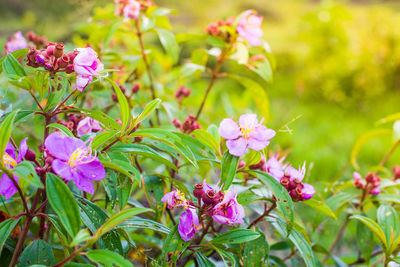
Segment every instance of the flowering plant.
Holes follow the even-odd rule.
[[[5,55],[1,60],[1,71],[8,94],[21,99],[2,108],[0,129],[1,174],[0,183],[1,206],[0,227],[1,262],[5,265],[85,266],[92,264],[111,266],[217,266],[280,266],[293,265],[319,266],[328,262],[341,264],[342,260],[333,253],[349,221],[358,221],[357,227],[365,234],[378,236],[382,249],[377,253],[372,253],[373,237],[359,246],[360,256],[348,263],[368,262],[383,253],[385,264],[396,260],[400,231],[395,208],[383,203],[392,202],[383,196],[395,187],[400,176],[400,167],[394,167],[394,179],[380,178],[387,160],[399,144],[398,140],[376,170],[368,172],[364,180],[355,161],[354,181],[348,177],[346,185],[333,184],[329,191],[315,190],[311,172],[312,162],[296,168],[288,152],[281,149],[280,137],[287,134],[288,123],[271,123],[266,92],[271,81],[274,68],[271,52],[261,29],[262,18],[252,9],[236,16],[210,23],[203,34],[173,34],[168,20],[171,10],[158,7],[150,0],[116,0],[113,10],[106,8],[97,10],[88,26],[78,30],[74,45],[52,42],[31,32],[25,36],[19,31],[6,42]],[[329,249],[310,239],[311,233],[322,225],[338,218],[345,209],[353,209],[346,213],[342,229]],[[225,99],[229,83],[234,83],[243,91],[249,91],[252,98],[246,108],[226,112],[221,105],[211,105]],[[379,205],[377,222],[365,214]],[[317,214],[313,220],[301,216],[304,209]]]

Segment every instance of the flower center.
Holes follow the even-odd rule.
[[[243,136],[245,139],[249,138],[252,132],[254,131],[254,127],[251,127],[247,125],[243,126],[245,127],[241,126],[240,129],[241,131]]]
[[[68,161],[68,163],[72,169],[74,167],[77,165],[82,164],[89,163],[95,160],[95,157],[92,157],[91,154],[91,149],[88,147],[79,147],[81,148],[77,148],[71,155]]]
[[[4,153],[3,157],[3,161],[5,165],[11,166],[13,167],[17,166],[17,162],[9,155],[10,154]]]

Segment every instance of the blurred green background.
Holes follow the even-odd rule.
[[[319,188],[326,182],[331,182],[335,179],[346,180],[351,179],[352,167],[348,164],[352,147],[359,136],[373,127],[377,120],[391,113],[399,112],[400,102],[400,5],[397,1],[338,1],[294,0],[264,1],[256,0],[204,0],[198,1],[158,0],[157,5],[175,9],[177,14],[171,17],[174,32],[190,32],[203,31],[209,22],[235,15],[246,9],[254,8],[264,17],[264,39],[269,42],[276,61],[276,69],[273,83],[267,91],[271,105],[271,118],[269,125],[275,129],[281,128],[284,124],[301,115],[299,119],[290,124],[293,133],[280,133],[274,143],[279,144],[283,149],[290,148],[289,160],[295,165],[300,165],[304,160],[313,167],[309,180],[319,183]],[[32,30],[41,35],[46,35],[50,41],[72,41],[74,35],[78,34],[79,25],[90,20],[90,16],[96,7],[113,4],[112,0],[67,0],[63,1],[45,0],[0,0],[1,46],[7,37],[18,30],[25,32]],[[369,167],[378,164],[383,155],[390,146],[390,140],[377,140],[368,144],[362,151],[360,158],[361,167],[364,171]],[[389,164],[394,164],[400,159],[398,151]],[[236,107],[240,97],[232,96]],[[244,107],[248,112],[253,107]]]

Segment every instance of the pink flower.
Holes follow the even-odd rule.
[[[25,39],[20,31],[18,31],[11,37],[10,37],[5,45],[5,49],[6,53],[11,53],[17,50],[21,49],[28,48],[28,45],[26,39]]]
[[[272,176],[279,181],[284,175],[284,167],[282,164],[283,158],[280,160],[278,160],[278,155],[275,155],[268,159],[268,160],[266,163],[266,172],[270,174]]]
[[[28,150],[27,142],[27,138],[24,138],[20,144],[18,155],[16,155],[16,151],[11,143],[7,143],[5,151],[3,157],[3,161],[5,166],[10,169],[16,167],[23,159],[25,155]],[[4,173],[3,173],[0,180],[0,194],[4,196],[7,200],[17,192],[17,189],[12,180]],[[18,177],[14,175],[14,180],[18,182]]]
[[[220,124],[219,129],[219,133],[223,138],[227,139],[226,144],[229,150],[229,153],[235,156],[239,157],[243,155],[246,151],[247,147],[254,150],[258,151],[263,149],[270,143],[269,140],[276,135],[275,131],[264,126],[259,123],[255,114],[248,114],[240,116],[239,121],[239,125],[230,118],[224,119]]]
[[[188,206],[187,202],[183,193],[182,193],[178,190],[174,190],[164,195],[162,199],[160,200],[164,203],[166,203],[168,208],[171,209],[178,207],[182,207],[186,208]]]
[[[243,206],[238,203],[236,198],[236,194],[233,190],[229,190],[224,196],[224,198],[221,202],[214,206],[213,210],[213,214],[212,218],[217,222],[222,224],[226,224],[231,226],[235,224],[240,224],[244,222],[243,219],[245,215]]]
[[[125,18],[133,19],[137,19],[139,17],[141,6],[139,2],[134,0],[129,0],[123,9],[123,13]]]
[[[96,52],[92,48],[88,47],[89,48],[79,48],[77,49],[79,53],[73,60],[74,71],[76,72],[77,76],[76,82],[76,86],[79,91],[83,91],[86,86],[93,80],[93,76],[98,76],[100,71],[104,70],[104,66],[99,60]]]
[[[285,170],[284,176],[280,179],[280,183],[288,190],[290,196],[292,197],[293,201],[302,201],[307,200],[313,197],[315,193],[315,189],[312,185],[305,183],[301,183],[305,175],[305,162],[302,167],[298,169],[296,169],[290,166]]]
[[[248,41],[251,45],[255,46],[259,46],[261,43],[260,38],[262,37],[263,33],[260,27],[261,27],[262,22],[263,18],[264,17],[256,16],[254,11],[250,10],[247,10],[244,14],[239,23],[236,29],[239,35],[244,39]]]
[[[102,130],[98,121],[93,119],[89,117],[86,117],[78,123],[77,130],[77,135],[80,137],[91,132],[98,131]]]
[[[102,180],[106,175],[105,169],[97,157],[91,155],[91,149],[81,140],[77,138],[71,137],[55,132],[48,136],[45,141],[45,150],[55,158],[52,162],[52,168],[55,173],[66,180],[69,181],[73,179],[77,187],[82,190],[91,194],[94,194],[94,186],[92,182]]]
[[[195,210],[189,208],[184,212],[180,215],[179,220],[178,230],[180,235],[182,239],[186,242],[190,241],[193,236],[194,236],[197,231],[198,233],[199,220],[198,216]]]

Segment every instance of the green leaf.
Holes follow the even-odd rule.
[[[104,224],[109,217],[102,209],[93,203],[86,199],[77,196],[78,204],[80,208],[81,219],[83,223],[87,226],[89,230],[93,233]],[[113,251],[123,254],[123,250],[120,238],[120,235],[114,230],[105,234],[99,239],[96,241],[99,243],[99,247],[103,249],[107,249]]]
[[[120,227],[124,229],[149,229],[157,231],[163,233],[169,234],[171,231],[168,227],[164,226],[164,225],[152,220],[140,218],[133,218],[127,220],[118,227]]]
[[[202,267],[215,267],[216,265],[212,262],[205,256],[201,253],[200,252],[196,252],[195,255],[196,260],[199,266]]]
[[[129,218],[141,213],[149,212],[153,212],[153,210],[152,209],[144,208],[134,208],[130,209],[124,210],[112,216],[96,231],[95,236],[97,238],[101,237],[103,235],[114,228],[114,227],[118,225]]]
[[[379,239],[382,243],[386,251],[387,247],[387,242],[384,231],[382,229],[376,222],[369,218],[361,215],[354,215],[349,218],[351,219],[355,219],[360,221],[368,227]]]
[[[356,192],[342,192],[344,193],[339,193],[330,197],[329,198],[325,200],[325,202],[330,209],[335,212],[339,210],[339,208],[349,203],[350,200],[358,196],[358,193]],[[338,214],[336,213],[335,213],[336,215]]]
[[[246,154],[243,160],[246,164],[246,166],[249,166],[254,165],[260,162],[261,158],[262,155],[260,151],[250,150],[250,152]]]
[[[74,238],[70,244],[70,247],[73,247],[79,245],[81,243],[85,242],[91,238],[91,237],[90,233],[88,229],[81,229],[78,233]]]
[[[321,201],[312,199],[308,199],[310,200],[303,201],[302,203],[314,209],[319,212],[329,216],[335,219],[337,219],[337,218],[334,212],[330,209],[328,205]]]
[[[228,190],[230,187],[233,181],[237,168],[239,160],[239,157],[238,157],[231,155],[227,150],[223,156],[221,163],[221,184],[223,184],[223,186],[222,190]]]
[[[117,191],[120,207],[121,210],[125,207],[131,195],[133,187],[133,182],[129,177],[122,175],[118,175],[118,182]]]
[[[171,229],[171,231],[165,240],[162,251],[162,259],[173,266],[180,257],[183,254],[190,243],[191,242],[187,242],[183,241],[179,234],[178,229],[178,224]]]
[[[118,131],[112,131],[110,132],[103,132],[98,134],[93,138],[92,145],[91,144],[92,149],[96,149],[98,148],[114,137],[114,136],[118,134]]]
[[[374,242],[373,235],[372,231],[369,230],[367,226],[360,221],[358,221],[357,224],[356,228],[357,238],[357,243],[360,250],[367,264],[369,263],[370,258],[373,248]]]
[[[156,31],[160,40],[160,41],[163,46],[165,50],[171,57],[175,63],[178,61],[179,57],[179,47],[176,41],[175,37],[173,33],[165,29],[157,28]]]
[[[247,65],[238,63],[236,60],[226,60],[222,65],[222,71],[229,73],[227,74],[232,74],[237,75],[241,77],[246,78],[246,80],[250,80],[258,84],[259,84],[260,87],[264,89],[269,87],[269,83],[271,82],[271,76],[265,76],[260,72],[256,70],[258,69],[250,69]]]
[[[133,121],[130,127],[130,131],[131,130],[135,127],[141,122],[154,112],[161,102],[161,100],[157,98],[153,100],[146,105],[144,109]]]
[[[16,175],[18,177],[22,179],[37,188],[43,188],[43,185],[41,181],[35,170],[35,168],[30,161],[23,161],[20,163],[14,168],[12,170]]]
[[[22,253],[20,257],[19,266],[22,267],[26,267],[31,266],[36,264],[40,264],[46,266],[51,266],[55,263],[55,259],[51,246],[46,242],[42,240],[35,240],[27,246]]]
[[[161,154],[155,150],[147,146],[139,144],[126,144],[124,145],[115,146],[111,148],[110,147],[110,151],[118,152],[131,153],[149,158],[150,158],[163,164],[177,171],[177,169],[175,165],[166,157],[165,157]]]
[[[13,126],[13,122],[15,118],[18,111],[13,111],[6,117],[0,126],[0,155],[4,155],[7,144],[9,142],[11,135],[12,128]],[[1,162],[4,163],[4,157],[2,157]]]
[[[206,144],[213,149],[215,153],[219,155],[221,154],[220,150],[220,146],[218,141],[217,141],[213,135],[206,131],[201,129],[197,129],[191,133],[193,135],[200,141],[205,144]]]
[[[20,78],[27,75],[26,74],[26,73],[22,66],[18,61],[13,55],[13,54],[10,53],[6,55],[2,63],[2,68],[7,77],[14,80],[18,80]]]
[[[260,237],[251,241],[246,243],[244,250],[243,255],[244,266],[249,266],[260,267],[264,266],[264,263],[267,257],[269,250],[268,244],[264,234],[260,232]]]
[[[113,160],[112,162],[103,160],[100,160],[102,164],[104,167],[109,169],[114,170],[129,177],[132,181],[138,181],[139,185],[141,181],[140,178],[141,176],[138,170],[125,162],[120,160]]]
[[[387,243],[387,247],[391,250],[396,248],[392,248],[392,244],[394,240],[398,237],[400,233],[399,229],[400,227],[399,222],[399,218],[397,213],[393,207],[384,205],[379,207],[377,213],[377,217],[378,223],[384,231]],[[393,251],[390,251],[390,255],[391,253]]]
[[[103,128],[110,130],[119,130],[121,129],[121,125],[116,121],[104,113],[100,111],[95,110],[77,109],[71,109],[68,111],[73,112],[77,112],[85,116],[87,116],[96,120],[100,122],[101,123]]]
[[[125,96],[122,92],[118,85],[113,81],[109,78],[106,78],[112,85],[117,96],[120,107],[120,114],[122,123],[121,132],[121,133],[125,132],[126,129],[129,122],[130,116],[130,110],[128,102]]]
[[[3,247],[8,237],[18,224],[20,220],[20,218],[16,220],[17,219],[10,218],[0,223],[0,254],[1,254]]]
[[[260,233],[254,231],[249,229],[234,229],[222,234],[217,236],[213,239],[212,238],[211,243],[216,244],[235,244],[247,242],[256,239],[260,237]]]
[[[276,202],[278,210],[282,213],[287,223],[288,229],[289,234],[292,227],[294,219],[293,210],[293,202],[290,196],[287,191],[275,178],[268,174],[260,171],[251,171],[250,173],[254,174],[258,179],[270,189],[275,196],[277,201]]]
[[[26,55],[28,53],[29,49],[27,48],[23,49],[20,49],[15,51],[11,53],[16,59]],[[7,57],[5,56],[3,56],[0,60],[0,74],[3,70],[2,63],[4,62]]]
[[[55,212],[58,216],[62,224],[65,228],[69,235],[73,238],[79,232],[81,224],[80,215],[78,205],[76,201],[68,187],[63,181],[56,176],[48,172],[46,182],[46,191],[49,202],[51,206]]]
[[[87,252],[86,256],[93,262],[98,263],[104,265],[108,267],[112,267],[116,266],[121,267],[130,267],[134,265],[120,255],[114,252],[107,250],[102,250],[96,249],[98,250],[91,250]]]
[[[281,219],[277,217],[278,218],[270,218],[268,219],[276,229],[277,229],[281,236],[285,238],[288,237],[290,241],[294,244],[305,263],[307,267],[315,267],[316,265],[316,260],[315,258],[311,247],[303,235],[299,233],[296,229],[292,229],[289,235],[286,229],[288,228],[287,224]]]
[[[65,126],[60,124],[54,123],[52,123],[46,126],[50,128],[55,128],[59,130],[66,135],[72,137],[74,137],[73,133]]]

